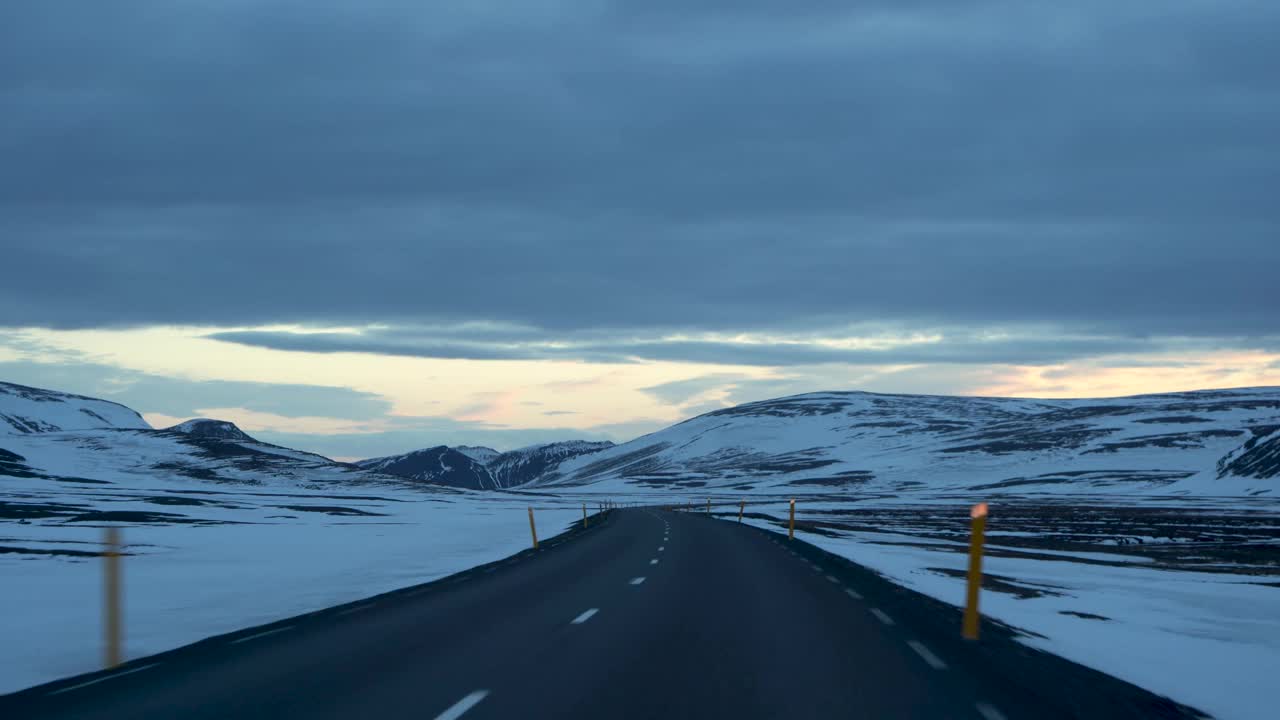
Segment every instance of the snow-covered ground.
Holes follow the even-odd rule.
[[[1275,674],[1280,658],[1280,502],[1257,500],[1244,512],[1206,507],[1205,520],[1250,536],[1231,540],[1189,540],[1162,529],[1139,545],[1109,543],[1105,533],[1075,538],[1075,547],[1095,546],[1097,551],[1044,548],[1069,534],[1060,526],[1046,526],[1042,533],[1002,529],[1001,505],[993,505],[984,570],[1001,590],[984,589],[980,605],[983,613],[1029,633],[1023,641],[1206,711],[1223,720],[1263,720],[1275,717]],[[877,571],[893,581],[956,606],[963,606],[967,549],[967,503],[926,498],[906,507],[891,501],[847,503],[836,501],[798,503],[797,524],[818,521],[835,537],[799,530],[797,537]],[[1107,523],[1106,518],[1153,514],[1175,523],[1189,508],[1131,498],[1124,504],[1104,497],[1091,499],[1093,515],[1081,515],[1080,523]],[[782,497],[749,503],[746,522],[784,534],[788,507]],[[1026,507],[1039,507],[1045,498],[1020,498]],[[1252,551],[1227,562],[1243,545]],[[835,530],[843,520],[860,529]],[[1205,528],[1189,527],[1189,534],[1205,536]],[[719,507],[732,520],[737,507]],[[881,522],[887,531],[872,529]]]
[[[557,534],[581,517],[581,507],[545,494],[477,493],[381,475],[315,455],[259,442],[228,423],[204,419],[157,431],[129,408],[95,399],[0,383],[0,596],[0,694],[101,667],[102,561],[99,557],[104,526],[124,527],[126,655],[137,658],[211,636],[308,612],[433,579],[508,556],[530,545],[527,508],[533,506],[541,538]]]
[[[516,553],[531,544],[526,507],[534,507],[541,539],[562,531],[582,516],[580,507],[548,498],[466,494],[439,496],[412,491],[341,492],[255,488],[210,491],[207,485],[165,483],[71,492],[24,493],[19,506],[33,509],[52,503],[83,503],[117,512],[173,512],[176,517],[129,524],[123,533],[129,556],[124,558],[126,651],[130,658],[162,651],[208,637],[427,581]],[[64,518],[0,524],[0,573],[5,589],[0,595],[0,635],[6,639],[0,655],[0,694],[101,667],[101,559],[45,552],[98,552],[105,523],[90,520],[69,522]]]
[[[529,545],[526,506],[536,507],[540,537],[561,531],[580,518],[579,497],[657,504],[714,502],[725,513],[745,498],[753,523],[781,532],[787,497],[799,497],[800,536],[947,603],[962,601],[968,503],[992,502],[984,613],[1029,633],[1025,641],[1230,720],[1271,718],[1271,670],[1280,666],[1280,497],[1280,388],[1259,388],[1099,400],[1056,401],[828,393],[783,398],[710,413],[625,444],[546,465],[525,493],[467,491],[395,477],[264,443],[210,421],[169,430],[153,430],[134,411],[112,403],[0,383],[0,631],[8,642],[0,656],[0,693],[96,668],[100,660],[100,535],[104,525],[126,525],[126,648],[132,657],[432,579],[512,554]]]

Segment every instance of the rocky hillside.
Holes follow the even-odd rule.
[[[400,455],[362,460],[355,464],[365,470],[394,475],[423,482],[477,490],[487,490],[499,487],[484,464],[457,450],[446,446],[437,446]]]
[[[484,447],[459,446],[455,448],[437,446],[400,455],[364,460],[356,463],[362,468],[427,482],[472,489],[502,489],[516,487],[535,480],[565,460],[614,447],[612,442],[566,441],[554,443],[535,445],[503,453]]]

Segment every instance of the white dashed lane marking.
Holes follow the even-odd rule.
[[[923,660],[933,668],[939,670],[946,669],[946,664],[924,645],[916,640],[906,642]]]
[[[839,580],[835,578],[836,577],[829,575],[825,575],[826,579],[833,583],[839,583]]]
[[[862,600],[863,598],[860,593],[854,590],[846,588],[845,591],[850,597],[856,600]]]
[[[629,584],[634,585],[639,585],[645,581],[647,577],[641,576],[633,578],[629,581]]]
[[[489,690],[477,690],[467,695],[445,711],[436,716],[435,720],[455,720],[461,716],[485,698],[489,694]]]
[[[585,622],[595,615],[600,610],[597,608],[592,608],[585,611],[571,621],[571,624],[581,624]]]
[[[102,682],[139,672],[159,665],[159,662],[146,665],[96,679],[75,685],[50,692],[49,695],[55,695],[86,687]]]
[[[659,560],[656,558],[650,560],[650,565],[654,565],[658,564]]]
[[[870,608],[870,612],[881,622],[886,625],[894,625],[893,619],[885,613],[877,608]]]

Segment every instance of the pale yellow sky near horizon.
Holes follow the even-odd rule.
[[[0,334],[0,362],[27,361],[65,365],[91,364],[195,382],[212,380],[347,388],[385,398],[391,405],[385,418],[364,419],[276,413],[231,406],[192,408],[196,413],[233,421],[249,432],[264,430],[308,434],[374,434],[391,430],[398,418],[440,417],[507,428],[589,428],[636,422],[658,425],[676,422],[716,404],[729,405],[729,390],[758,381],[787,382],[787,391],[746,398],[752,400],[800,391],[843,390],[1055,398],[1111,396],[1256,385],[1280,385],[1280,355],[1248,350],[1097,358],[1047,366],[926,364],[771,367],[660,361],[609,364],[559,360],[464,360],[349,353],[317,353],[274,350],[209,339],[202,336],[228,328],[149,327],[117,330],[67,330],[27,329]],[[665,401],[644,388],[710,376],[729,378],[722,384],[695,391],[681,401]],[[136,407],[157,427],[188,419]]]

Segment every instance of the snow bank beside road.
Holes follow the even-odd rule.
[[[343,501],[302,496],[272,500],[282,504],[335,506],[389,516],[336,516],[275,508],[269,513],[295,517],[258,520],[261,524],[179,525],[126,526],[124,537],[134,555],[124,558],[126,657],[133,658],[167,650],[208,637],[289,617],[442,577],[519,552],[531,545],[525,500],[465,498],[446,502],[423,501],[410,495],[403,502]],[[0,554],[0,577],[4,578],[5,592],[0,594],[0,635],[6,640],[0,654],[0,694],[100,668],[102,649],[101,611],[102,571],[100,559],[28,554]],[[6,524],[3,544],[38,550],[76,549],[97,552],[102,531],[99,527]],[[581,519],[581,507],[534,500],[540,537],[549,537]],[[223,514],[202,509],[193,515],[214,520]],[[229,499],[239,503],[256,502],[248,495]],[[129,510],[127,502],[112,509]]]
[[[1028,592],[1022,595],[984,590],[981,601],[982,614],[1045,637],[1023,639],[1025,643],[1094,668],[1212,714],[1220,720],[1265,720],[1275,716],[1274,671],[1280,664],[1280,588],[1263,584],[1275,578],[1243,574],[1173,570],[1149,567],[1146,557],[1127,558],[1128,564],[1099,564],[1095,561],[1127,560],[1121,555],[1045,551],[1054,560],[987,555],[983,571],[1010,581]],[[873,570],[902,585],[957,606],[963,606],[967,555],[952,544],[905,533],[854,532],[828,537],[797,531],[797,537]],[[776,522],[747,518],[753,525],[784,534]],[[775,517],[785,518],[785,504],[778,503],[767,508]]]

